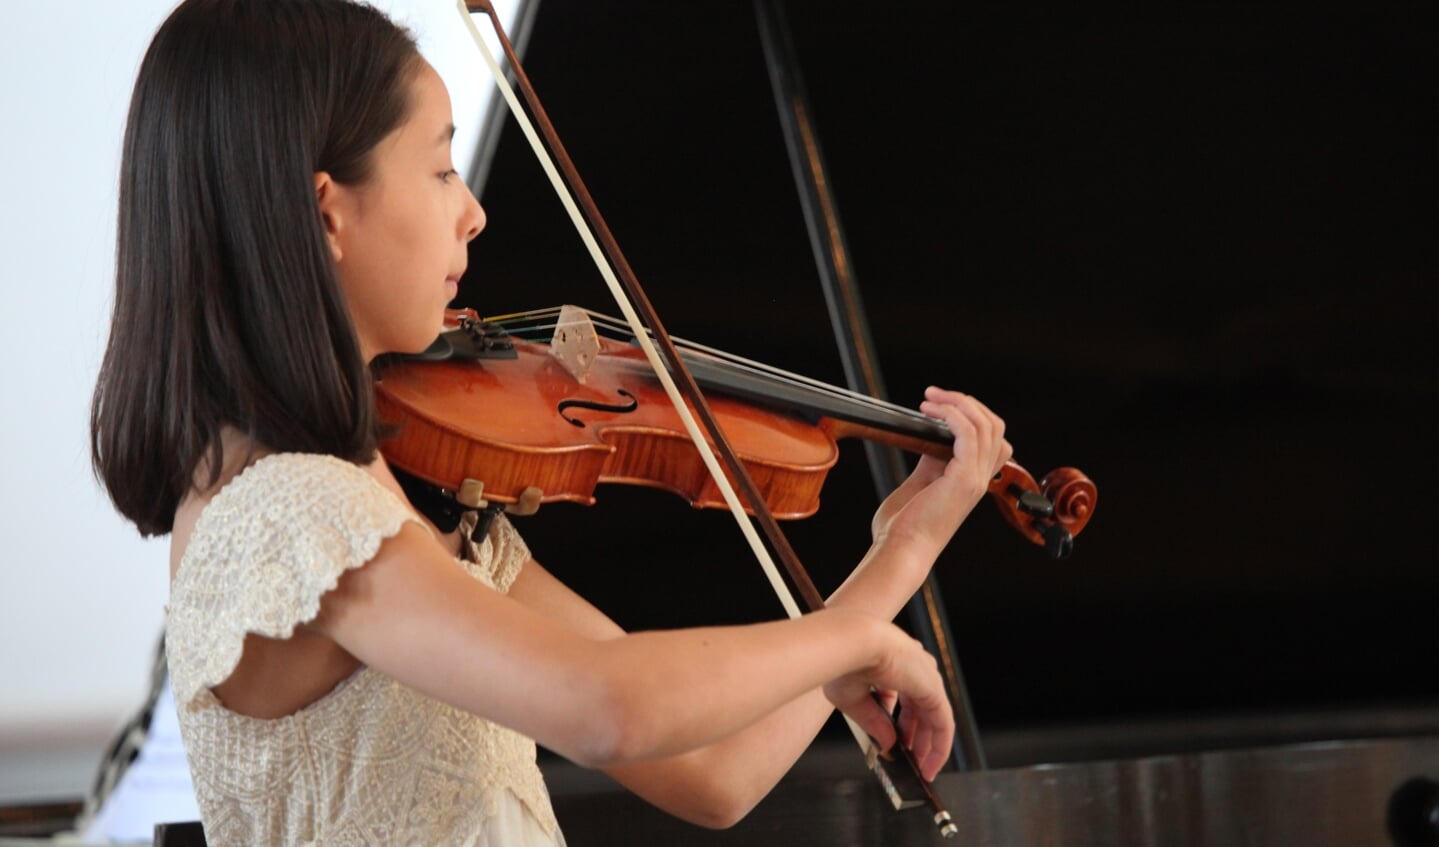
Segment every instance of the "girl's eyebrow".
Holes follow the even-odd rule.
[[[436,144],[442,144],[447,145],[451,143],[456,132],[456,128],[454,124],[450,122],[442,131],[436,141]]]

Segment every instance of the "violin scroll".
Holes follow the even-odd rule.
[[[1040,490],[1054,505],[1054,518],[1066,526],[1071,535],[1077,535],[1087,523],[1093,511],[1097,495],[1097,488],[1091,480],[1076,468],[1064,467],[1052,470],[1039,481]]]
[[[1084,528],[1093,512],[1097,499],[1097,488],[1089,478],[1075,468],[1065,467],[1052,470],[1039,482],[1020,465],[1009,460],[990,483],[989,490],[1005,521],[1034,543],[1043,547],[1053,559],[1066,559],[1073,550],[1073,537]]]

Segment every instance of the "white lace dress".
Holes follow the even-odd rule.
[[[210,691],[236,669],[247,632],[284,639],[317,614],[320,598],[346,570],[363,566],[408,521],[421,522],[408,506],[359,467],[330,456],[279,453],[257,461],[224,487],[201,513],[172,585],[165,643],[182,733],[209,845],[563,845],[530,739],[418,693],[364,666],[324,697],[292,715],[277,719],[254,719],[226,710]],[[497,517],[487,538],[455,563],[486,584],[505,592],[530,554],[512,525]]]

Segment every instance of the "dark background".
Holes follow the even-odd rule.
[[[787,15],[891,399],[913,407],[929,382],[976,394],[1005,418],[1018,461],[1037,476],[1058,465],[1078,466],[1098,484],[1099,508],[1068,561],[1052,563],[981,503],[938,565],[940,585],[981,731],[1104,720],[1438,705],[1433,428],[1427,410],[1436,400],[1434,18],[1425,5],[1370,5],[1331,19],[1308,7],[1185,4],[1159,12],[1061,12],[979,4],[792,3]],[[671,333],[841,385],[844,379],[788,163],[751,4],[542,0],[525,66],[597,203]],[[594,507],[552,506],[518,523],[541,560],[628,628],[770,619],[783,614],[730,519],[659,492],[607,486]],[[507,124],[483,195],[490,226],[475,243],[459,301],[490,315],[569,302],[618,313],[514,124]],[[846,443],[817,516],[785,527],[823,592],[862,556],[876,498],[861,446]]]

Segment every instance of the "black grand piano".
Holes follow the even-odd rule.
[[[936,573],[935,586],[974,737],[935,785],[968,844],[1435,844],[1434,779],[1439,778],[1439,662],[1433,644],[1439,574],[1431,547],[1434,427],[1424,411],[1436,398],[1435,110],[1423,81],[1433,74],[1431,9],[1384,3],[1339,23],[1302,10],[1203,5],[1158,11],[1064,11],[968,4],[542,2],[528,36],[524,63],[577,167],[670,333],[842,386],[848,378],[835,318],[833,276],[849,277],[888,399],[912,405],[931,381],[977,394],[1005,417],[1018,460],[1035,473],[1076,465],[1098,484],[1101,505],[1068,559],[1052,561],[983,507],[965,524]],[[547,506],[533,517],[536,555],[630,629],[760,620],[783,614],[729,520],[657,491],[611,486],[593,507]],[[924,811],[893,811],[838,721],[770,798],[736,829],[714,834],[673,821],[555,759],[546,767],[571,844],[921,844],[941,841]],[[489,229],[475,244],[460,300],[488,315],[570,303],[613,313],[607,292],[513,124],[506,125],[484,178]],[[784,528],[824,591],[863,550],[877,484],[864,446],[846,443],[817,515]]]

